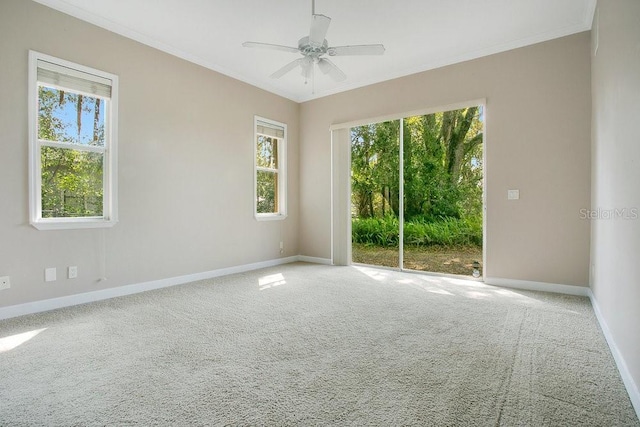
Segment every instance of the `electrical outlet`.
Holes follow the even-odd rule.
[[[10,288],[10,277],[8,276],[2,276],[4,277],[0,277],[0,290],[2,290]]]
[[[57,272],[55,267],[53,268],[46,268],[45,271],[45,281],[47,282],[56,281],[57,279]]]
[[[78,267],[76,266],[69,266],[68,269],[68,277],[69,279],[73,279],[77,278],[78,274]]]

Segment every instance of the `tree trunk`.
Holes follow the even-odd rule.
[[[442,135],[447,147],[447,157],[446,161],[447,171],[452,185],[457,185],[460,177],[460,173],[465,152],[469,151],[465,148],[465,139],[478,110],[478,107],[471,107],[467,109],[445,112],[443,116],[443,124]]]
[[[371,218],[373,218],[375,215],[373,203],[373,193],[369,193],[368,195],[369,207],[369,213]]]
[[[83,97],[82,95],[78,95],[77,100],[77,119],[78,139],[78,143],[82,142],[81,141],[81,125],[82,105]]]
[[[101,102],[100,98],[96,98],[95,101],[95,110],[94,114],[93,131],[93,144],[96,145],[100,145],[98,144],[99,134],[99,124],[100,108]]]

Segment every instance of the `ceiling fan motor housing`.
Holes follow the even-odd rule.
[[[308,35],[299,40],[298,44],[298,48],[301,54],[307,57],[317,58],[327,53],[329,49],[327,40],[325,38],[321,45],[310,43]]]

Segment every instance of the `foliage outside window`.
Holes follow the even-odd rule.
[[[30,200],[31,222],[38,229],[84,228],[113,226],[117,220],[116,201],[116,146],[115,117],[117,94],[117,76],[32,51],[30,55],[30,98],[29,102],[30,136]]]
[[[286,172],[285,168],[286,162],[286,125],[263,118],[255,117],[255,124],[255,214],[257,219],[283,219],[286,215],[286,191],[285,184]]]
[[[404,220],[420,220],[431,222],[446,218],[469,218],[482,216],[483,170],[483,110],[480,105],[466,108],[407,118],[402,119],[404,164],[403,178],[404,182]],[[400,120],[385,122],[351,128],[352,166],[352,194],[353,216],[360,218],[383,218],[387,216],[399,217],[399,183],[398,172],[399,156]]]

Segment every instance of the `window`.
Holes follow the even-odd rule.
[[[286,215],[286,127],[287,125],[259,117],[255,117],[255,195],[254,202],[256,220],[278,219],[284,219]]]
[[[117,76],[32,51],[29,58],[29,121],[30,223],[39,229],[88,228],[113,226],[117,220],[116,177],[116,142]]]

